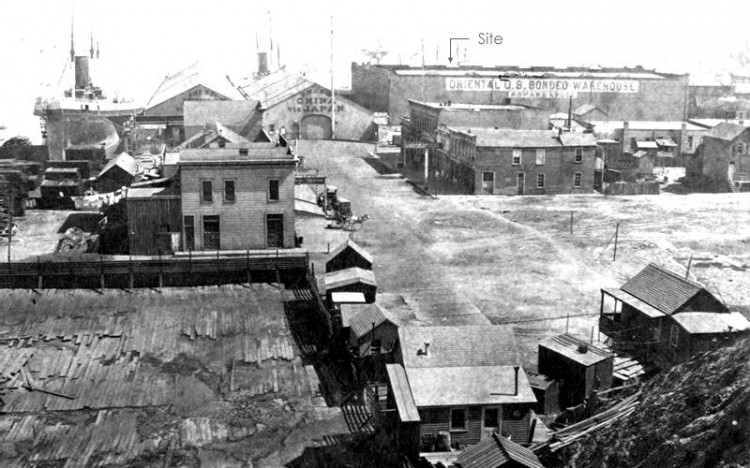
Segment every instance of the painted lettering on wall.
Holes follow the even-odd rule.
[[[322,88],[313,87],[302,91],[298,94],[296,99],[290,102],[287,106],[288,112],[295,112],[305,114],[326,114],[331,112],[333,101],[329,91]],[[336,104],[336,112],[343,112],[346,110],[344,104]]]
[[[611,79],[599,80],[580,79],[516,78],[501,79],[495,78],[446,78],[446,91],[494,91],[507,92],[509,97],[552,98],[575,97],[580,93],[618,93],[631,94],[639,92],[639,82],[634,80],[621,80]]]

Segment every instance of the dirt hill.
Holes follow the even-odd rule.
[[[626,467],[637,468],[660,467],[718,467],[723,468],[750,467],[750,339],[738,344],[701,355],[692,361],[676,367],[656,377],[644,387],[640,405],[632,414],[570,446],[557,461],[559,465],[580,468]]]

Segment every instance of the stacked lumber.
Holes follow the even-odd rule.
[[[633,412],[638,407],[641,390],[637,393],[625,399],[609,409],[592,417],[554,432],[550,440],[543,444],[533,447],[531,450],[536,452],[546,448],[553,452],[571,444],[577,440],[613,423],[618,420],[623,418]]]

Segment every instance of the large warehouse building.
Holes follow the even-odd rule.
[[[571,101],[573,110],[588,103],[601,110],[612,120],[678,121],[687,119],[689,75],[662,73],[640,67],[631,68],[475,67],[463,66],[459,67],[433,66],[419,68],[400,65],[359,65],[353,62],[351,99],[373,111],[390,113],[390,124],[398,123],[401,117],[409,114],[408,99],[430,102],[458,102],[468,104],[519,104],[546,109],[551,113],[567,112]]]

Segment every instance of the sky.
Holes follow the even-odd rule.
[[[282,64],[292,71],[301,71],[328,86],[331,81],[331,20],[333,16],[333,75],[336,88],[348,88],[350,63],[367,61],[364,50],[388,51],[382,63],[448,64],[449,38],[468,37],[470,41],[461,41],[458,59],[479,65],[567,65],[638,66],[679,73],[711,73],[736,68],[733,57],[750,44],[750,1],[718,0],[693,6],[673,0],[576,0],[558,1],[457,0],[307,1],[302,0],[248,1],[214,0],[207,2],[164,0],[27,0],[11,3],[5,0],[0,17],[0,124],[8,127],[0,136],[6,138],[20,133],[39,140],[39,120],[32,115],[35,96],[58,96],[69,78],[61,80],[70,49],[71,15],[74,19],[77,53],[88,53],[92,33],[101,55],[91,66],[91,80],[109,95],[145,103],[167,74],[174,73],[197,61],[215,72],[238,79],[249,76],[256,68],[256,34],[262,48],[268,49],[270,29],[276,52],[280,48]],[[479,34],[489,32],[504,37],[501,45],[478,45]]]

